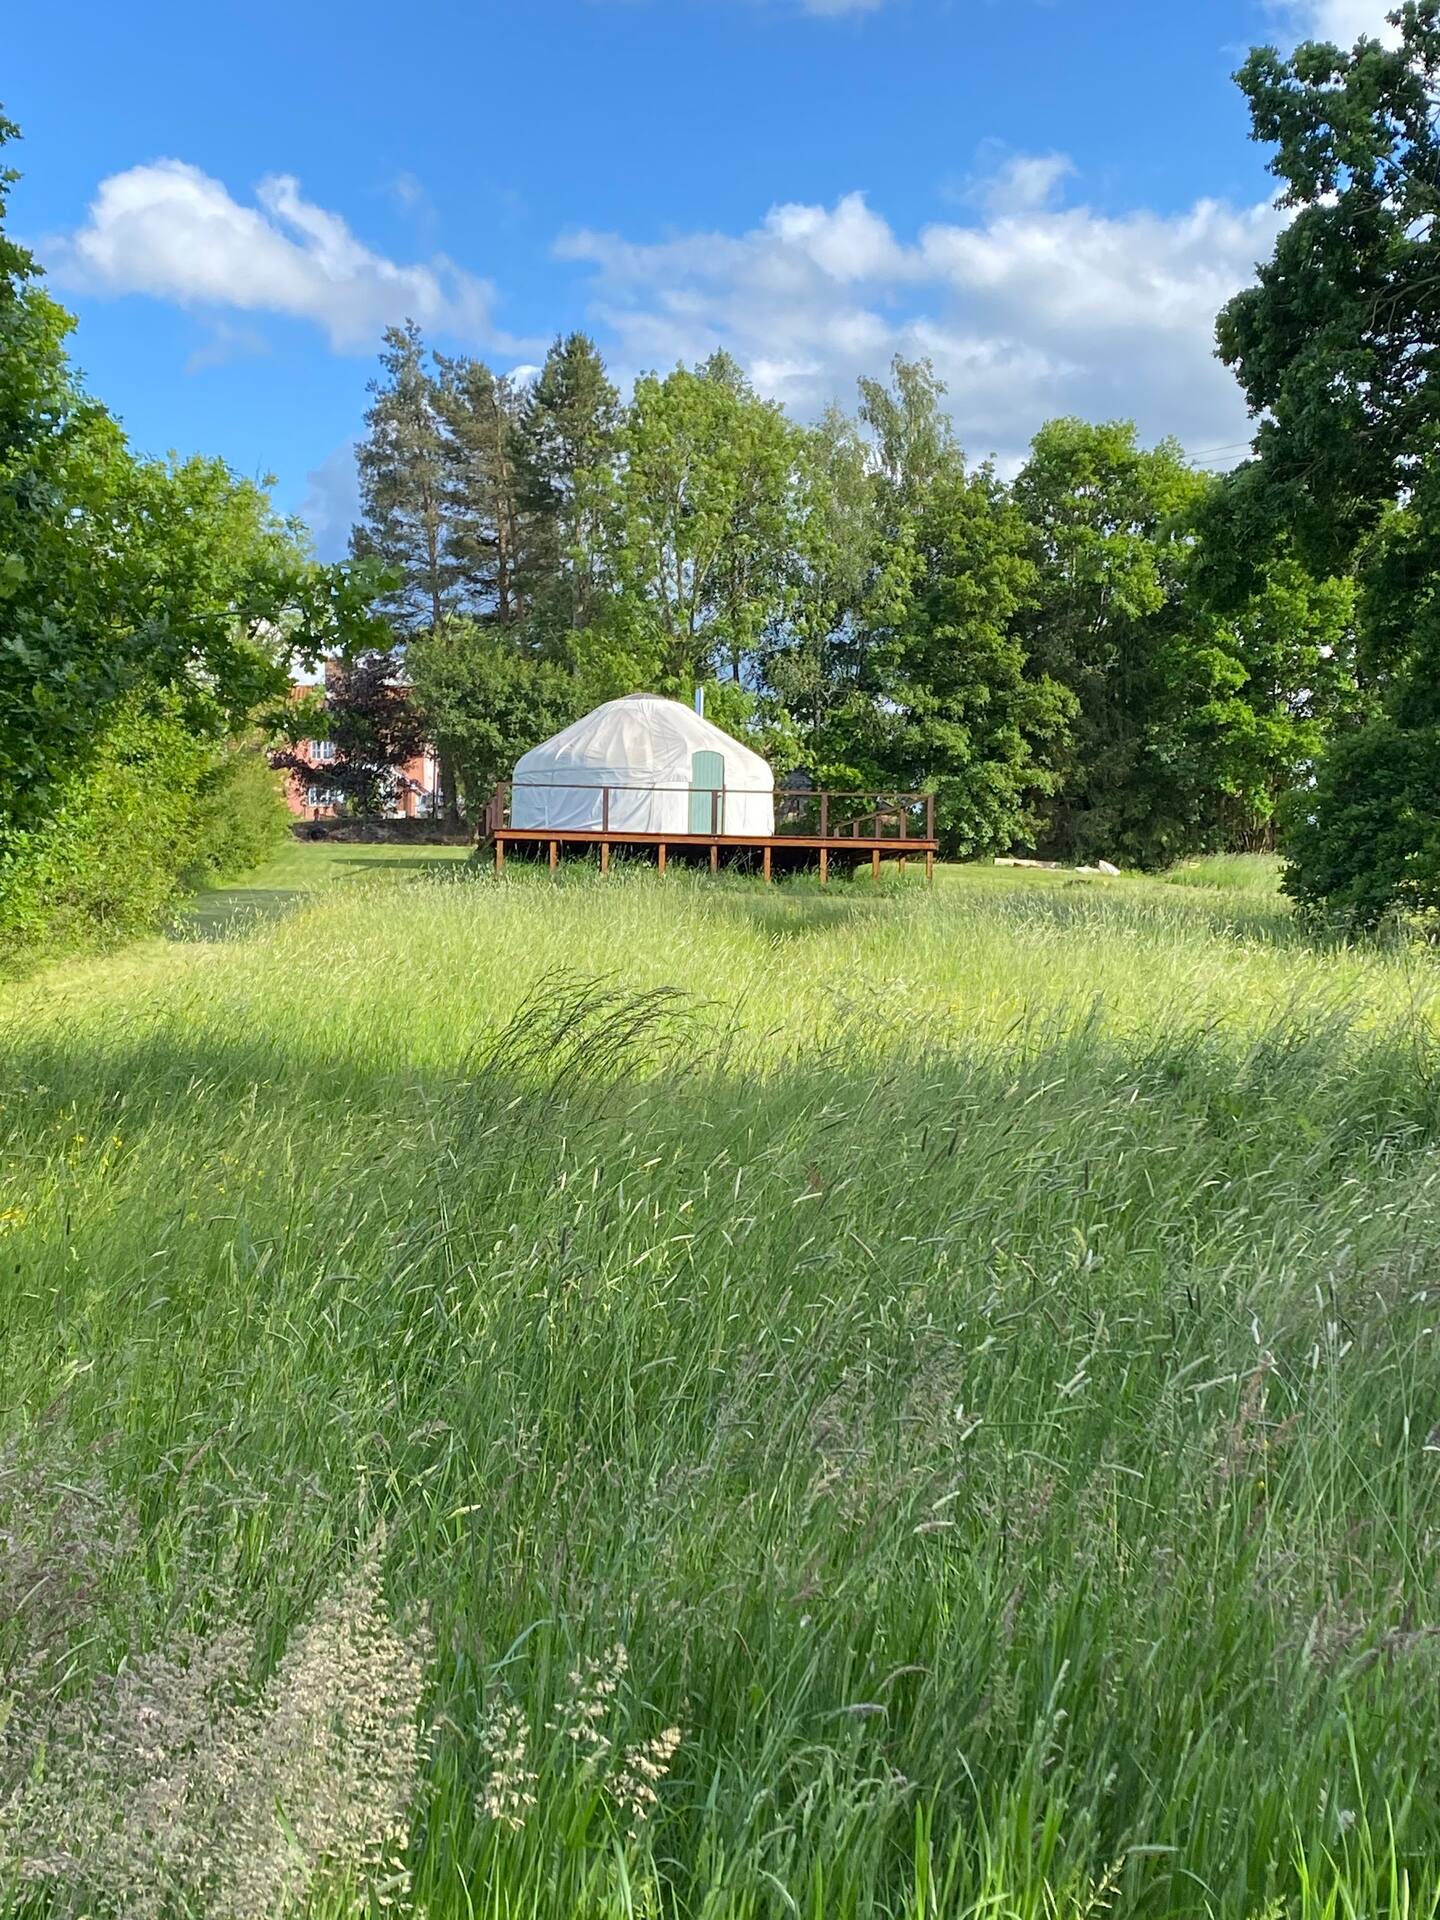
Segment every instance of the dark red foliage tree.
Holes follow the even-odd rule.
[[[272,764],[294,772],[303,781],[342,790],[357,813],[373,814],[382,810],[404,779],[403,768],[422,753],[426,744],[425,728],[403,675],[399,651],[367,652],[348,662],[332,662],[327,672],[323,712],[325,735],[332,756],[322,760],[305,756],[293,747],[272,754]]]

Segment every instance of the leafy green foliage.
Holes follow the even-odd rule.
[[[1315,788],[1292,808],[1290,889],[1306,903],[1369,925],[1388,911],[1440,907],[1440,873],[1430,852],[1440,835],[1440,802],[1425,776],[1433,761],[1440,655],[1436,584],[1440,577],[1440,236],[1435,219],[1440,150],[1434,104],[1440,87],[1440,0],[1413,0],[1398,11],[1399,45],[1361,39],[1352,50],[1309,42],[1285,59],[1271,47],[1254,51],[1237,77],[1249,100],[1255,137],[1275,147],[1271,168],[1285,184],[1281,202],[1294,213],[1252,287],[1231,300],[1218,319],[1220,354],[1235,368],[1257,419],[1256,458],[1225,489],[1232,545],[1266,564],[1284,536],[1306,564],[1324,573],[1356,568],[1360,599],[1359,669],[1382,714],[1358,734],[1340,733],[1320,763]]]
[[[74,448],[51,444],[43,452],[60,467],[55,484],[42,488],[34,469],[0,493],[0,545],[9,544],[24,569],[0,604],[0,824],[31,825],[47,813],[59,782],[86,764],[106,710],[133,693],[159,688],[173,692],[197,736],[217,739],[245,724],[250,713],[288,688],[291,651],[313,656],[325,644],[350,644],[370,630],[366,610],[376,579],[372,568],[320,569],[307,558],[298,529],[274,516],[262,491],[214,461],[195,458],[174,464],[137,461],[110,422],[77,396]]]
[[[291,657],[360,644],[375,631],[368,607],[380,579],[374,564],[325,568],[311,560],[301,527],[274,514],[264,491],[213,460],[149,461],[135,457],[113,419],[82,391],[65,353],[71,318],[37,288],[34,260],[0,233],[0,929],[12,951],[28,929],[45,938],[105,938],[149,924],[170,900],[203,835],[194,814],[199,786],[230,737],[245,731],[254,712],[288,692]],[[0,173],[0,216],[14,173]],[[0,143],[15,136],[13,125],[0,121]]]
[[[1272,846],[1286,797],[1304,787],[1334,732],[1354,723],[1367,705],[1356,679],[1356,598],[1353,580],[1341,576],[1317,581],[1293,556],[1275,554],[1258,585],[1235,611],[1218,619],[1215,642],[1243,676],[1212,709],[1198,708],[1191,724],[1198,731],[1201,753],[1195,778],[1206,809],[1207,835],[1232,848]]]
[[[416,703],[457,772],[460,794],[471,817],[478,818],[496,784],[508,776],[520,755],[583,712],[574,677],[561,666],[521,651],[503,629],[458,617],[412,639],[406,651],[406,669]]]
[[[427,371],[418,332],[390,336],[368,452],[417,503],[412,544],[386,547],[410,572],[401,631],[417,652],[417,695],[447,767],[468,760],[460,785],[470,808],[554,719],[641,687],[681,696],[706,684],[711,713],[812,785],[936,790],[946,846],[969,852],[1040,844],[1065,857],[1160,865],[1201,847],[1271,844],[1279,797],[1307,772],[1327,732],[1355,711],[1356,636],[1349,583],[1314,580],[1288,551],[1267,568],[1236,563],[1212,482],[1190,471],[1173,443],[1145,450],[1128,423],[1051,422],[1014,489],[967,470],[930,364],[895,360],[888,381],[862,379],[856,417],[832,409],[814,427],[797,427],[756,394],[728,356],[641,379],[622,408],[592,342],[580,334],[556,341],[536,382],[523,396],[478,361],[440,359]],[[403,435],[377,436],[405,394],[414,401],[413,476],[405,482]],[[440,639],[439,626],[457,606],[476,624]]]
[[[1373,928],[1392,913],[1432,916],[1440,900],[1440,727],[1403,727],[1386,717],[1332,740],[1318,767],[1314,787],[1291,796],[1286,848],[1291,860],[1285,878],[1285,889],[1317,918],[1336,918],[1363,929]]]
[[[284,798],[284,784],[261,745],[252,741],[228,745],[213,762],[197,788],[193,827],[194,846],[182,878],[187,886],[207,885],[240,876],[261,866],[284,845],[291,832],[291,816]]]
[[[61,789],[43,826],[10,832],[0,850],[0,969],[15,969],[56,953],[114,944],[154,929],[194,887],[240,873],[270,855],[288,833],[288,816],[274,776],[260,750],[199,739],[178,697],[133,695],[116,704],[84,770],[76,770]]]
[[[1017,504],[1032,529],[1040,589],[1021,629],[1034,667],[1070,689],[1079,709],[1058,795],[1048,814],[1042,844],[1057,857],[1163,863],[1194,844],[1198,810],[1190,761],[1197,736],[1214,723],[1203,716],[1243,681],[1204,619],[1197,620],[1183,594],[1188,524],[1207,482],[1187,468],[1176,443],[1143,450],[1130,423],[1090,424],[1070,418],[1049,423],[1037,436],[1015,489]]]
[[[760,677],[790,717],[796,733],[796,764],[804,763],[816,785],[854,786],[863,776],[855,765],[856,755],[873,754],[874,686],[866,611],[881,541],[868,445],[856,422],[832,407],[815,426],[797,436],[794,481],[797,537],[786,564],[783,616],[765,632],[757,662]]]
[[[738,680],[746,660],[782,607],[785,566],[796,535],[792,484],[796,434],[778,407],[757,398],[729,359],[718,354],[697,370],[678,368],[663,379],[648,375],[637,381],[622,435],[618,471],[604,479],[611,525],[611,566],[623,606],[616,612],[626,636],[652,659],[653,690],[684,693],[723,665]]]
[[[1257,421],[1261,486],[1254,497],[1318,572],[1342,571],[1385,507],[1407,491],[1435,447],[1440,421],[1440,392],[1434,380],[1440,348],[1440,238],[1433,219],[1440,150],[1434,107],[1440,83],[1440,2],[1415,0],[1399,10],[1402,43],[1393,49],[1364,38],[1349,52],[1324,42],[1303,44],[1287,59],[1268,46],[1254,50],[1236,77],[1250,104],[1254,137],[1276,148],[1269,167],[1284,182],[1280,204],[1293,212],[1252,287],[1232,298],[1218,319],[1220,355],[1235,369]]]
[[[1030,673],[1016,630],[1016,615],[1036,594],[1038,576],[1025,520],[987,468],[967,476],[953,468],[931,482],[916,515],[914,551],[917,563],[905,619],[896,633],[881,730],[886,769],[906,791],[929,785],[937,794],[936,825],[947,850],[964,858],[1030,843],[1037,827],[1031,810],[1037,797],[1052,794],[1058,782],[1052,767],[1076,713],[1076,701],[1058,681]]]
[[[171,702],[156,704],[134,696],[114,707],[112,723],[94,747],[88,765],[59,788],[43,828],[10,832],[0,853],[0,960],[10,967],[52,951],[112,943],[150,929],[176,901],[180,892],[179,877],[193,856],[193,808],[209,763]]]
[[[767,679],[803,718],[802,747],[813,779],[936,793],[936,824],[947,850],[969,856],[1028,842],[1035,830],[1034,803],[1054,790],[1053,761],[1067,735],[1074,702],[1061,685],[1030,670],[1019,636],[1019,619],[1036,598],[1039,579],[1024,518],[989,468],[969,475],[941,405],[944,390],[927,364],[895,361],[889,384],[862,380],[859,424],[832,412],[800,442],[797,461],[798,531],[783,620],[762,657]]]

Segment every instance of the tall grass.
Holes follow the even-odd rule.
[[[380,1538],[388,1609],[432,1646],[401,1898],[433,1915],[764,1916],[1435,1914],[1440,1821],[1427,1781],[1440,1737],[1436,1302],[1440,1096],[1431,975],[1402,955],[1307,948],[1278,899],[973,874],[941,888],[797,890],[580,873],[347,888],[248,934],[59,971],[0,1000],[7,1063],[0,1131],[0,1396],[21,1449],[112,1511],[107,1551],[12,1690],[72,1701],[131,1661],[244,1613],[264,1688],[336,1582]],[[341,1911],[344,1864],[299,1881],[293,1910]],[[94,1912],[93,1891],[55,1874],[9,1895]]]
[[[1167,872],[1163,877],[1170,885],[1219,889],[1227,891],[1272,895],[1278,891],[1282,869],[1281,859],[1273,854],[1238,853],[1209,855],[1184,861]]]

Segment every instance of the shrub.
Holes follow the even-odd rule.
[[[194,818],[194,855],[184,877],[187,884],[199,885],[236,876],[262,864],[286,841],[291,818],[283,797],[284,775],[272,768],[265,752],[255,745],[237,745],[226,749],[203,776],[196,795]]]
[[[48,821],[0,838],[0,965],[11,969],[36,959],[109,945],[156,929],[183,895],[208,880],[235,873],[267,856],[283,833],[286,816],[275,777],[255,750],[217,747],[193,735],[172,698],[150,696],[124,702],[87,767],[66,784]]]
[[[1289,862],[1282,886],[1310,915],[1330,914],[1359,929],[1373,928],[1389,914],[1420,915],[1440,907],[1440,727],[1408,728],[1384,718],[1336,739],[1320,761],[1314,787],[1293,797],[1283,843]]]

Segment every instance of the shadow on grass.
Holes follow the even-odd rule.
[[[217,943],[243,938],[280,918],[300,904],[317,897],[314,890],[302,888],[246,888],[217,889],[202,896],[166,928],[166,939],[179,943]]]
[[[397,856],[371,857],[360,855],[342,855],[335,861],[337,866],[357,868],[366,871],[402,870],[419,871],[437,875],[446,875],[455,867],[462,867],[467,863],[457,853],[456,857],[450,860],[431,857],[401,857]]]
[[[630,990],[608,979],[551,975],[502,1024],[460,1047],[446,1064],[412,1062],[404,1048],[347,1047],[342,1035],[314,1036],[281,1023],[194,1031],[110,1030],[101,1036],[48,1036],[12,1050],[0,1075],[0,1097],[21,1095],[27,1130],[40,1132],[90,1097],[123,1101],[135,1123],[171,1123],[177,1102],[230,1130],[240,1104],[252,1120],[273,1106],[276,1116],[318,1099],[387,1122],[407,1102],[432,1114],[434,1126],[421,1129],[428,1158],[442,1139],[455,1152],[490,1123],[503,1124],[508,1164],[602,1118],[607,1135],[635,1126],[673,1141],[709,1139],[717,1114],[750,1113],[760,1077],[771,1116],[867,1109],[883,1087],[892,1106],[896,1140],[938,1170],[948,1163],[960,1133],[1046,1096],[1034,1119],[1036,1139],[1052,1144],[1093,1134],[1092,1111],[1140,1117],[1141,1132],[1201,1145],[1207,1170],[1243,1180],[1291,1157],[1331,1173],[1352,1155],[1392,1157],[1430,1148],[1440,1135],[1440,1042],[1413,1013],[1376,1025],[1360,1009],[1326,1004],[1305,1015],[1286,1009],[1249,1031],[1218,1027],[1204,1020],[1148,1035],[1111,1033],[1099,1017],[1043,1021],[998,1041],[936,1046],[921,1032],[901,1034],[861,1018],[830,1044],[776,1067],[744,1048],[725,1008],[669,989]],[[1077,1190],[1088,1191],[1113,1147],[1073,1168]],[[795,926],[805,932],[831,904],[814,900]],[[1066,1185],[1048,1165],[1042,1185]],[[1002,1163],[1013,1177],[1012,1141]]]
[[[370,858],[360,855],[344,855],[332,863],[330,881],[319,885],[273,886],[242,885],[205,891],[183,909],[166,929],[166,938],[175,942],[227,942],[248,937],[303,904],[322,899],[329,885],[346,884],[363,879],[368,872],[384,878],[396,873],[426,875],[436,882],[456,880],[474,870],[472,860],[393,856]]]

